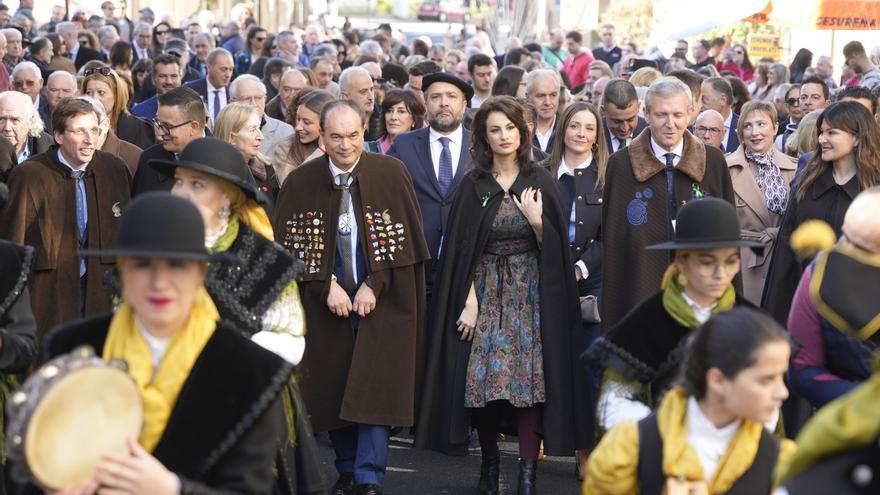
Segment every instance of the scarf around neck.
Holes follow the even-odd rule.
[[[674,270],[670,275],[663,294],[663,306],[670,316],[683,326],[691,328],[696,328],[701,326],[692,309],[683,296],[684,288],[678,280],[678,270]],[[712,310],[713,314],[731,309],[734,305],[736,297],[735,291],[733,285],[729,284],[715,306]]]
[[[756,165],[756,172],[755,176],[756,182],[762,192],[764,192],[767,209],[772,212],[780,215],[784,214],[786,205],[787,194],[784,181],[778,166],[774,163],[772,152],[766,153],[758,153],[745,150],[745,156],[748,161]]]

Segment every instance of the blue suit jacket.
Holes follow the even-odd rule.
[[[449,212],[453,203],[454,191],[464,175],[471,169],[471,158],[469,153],[471,134],[467,129],[463,129],[463,136],[458,165],[452,185],[446,196],[442,195],[432,160],[430,146],[430,128],[427,127],[399,135],[397,135],[387,155],[400,159],[405,165],[412,179],[421,210],[425,238],[433,260],[426,266],[426,279],[428,287],[432,287],[436,263]]]
[[[156,95],[134,105],[131,110],[132,115],[142,118],[150,120],[156,117],[158,106],[158,100]]]
[[[726,148],[723,151],[727,153],[735,151],[739,146],[740,144],[738,136],[736,133],[736,129],[738,124],[739,115],[733,112],[731,122],[730,131]]]
[[[612,142],[612,137],[609,128],[608,129],[606,118],[603,117],[602,122],[609,156],[614,153],[614,150]],[[632,134],[631,140],[639,135],[647,126],[645,119],[641,117],[638,117],[638,121],[636,126]]]
[[[201,97],[207,108],[208,102],[208,97],[207,90],[208,92],[207,81],[206,77],[196,80],[187,83],[183,85],[192,89],[198,93]],[[223,89],[225,90],[227,102],[230,102],[229,92],[228,85]]]

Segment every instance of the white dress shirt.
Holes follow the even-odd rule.
[[[150,59],[149,53],[148,52],[148,48],[141,48],[136,42],[134,45],[135,50],[137,50],[138,55],[138,59]]]
[[[557,170],[557,182],[562,176],[566,175],[575,176],[573,171],[565,164],[564,155]],[[582,278],[585,279],[589,277],[589,271],[585,264],[582,260],[578,259],[575,264],[580,270]],[[588,168],[592,164],[593,158],[592,152],[583,162],[574,167],[574,170],[583,170]],[[569,225],[576,223],[576,205],[572,209],[569,221]]]
[[[70,59],[75,62],[75,61],[77,57],[80,46],[79,42],[75,42],[73,47],[68,47],[68,52],[70,56]]]
[[[358,233],[358,225],[352,203],[352,196],[349,194],[349,222],[351,226],[350,245],[351,243],[351,258],[350,262],[355,280],[354,281],[355,285],[359,284],[356,261],[357,255]],[[347,173],[341,169],[334,165],[332,160],[328,155],[328,160],[331,173],[334,178],[334,184],[340,185],[338,177],[341,173]],[[346,172],[352,173],[357,165],[357,163]],[[353,180],[353,176],[349,176],[349,185]],[[341,213],[339,222],[342,222]],[[337,222],[337,230],[339,224]]]
[[[652,150],[656,158],[665,166],[666,162],[666,154],[672,152],[675,156],[673,159],[673,166],[677,166],[680,161],[683,154],[683,145],[684,139],[680,140],[673,150],[669,151],[662,147],[651,137],[650,141]]]
[[[435,177],[439,179],[440,158],[443,146],[439,139],[446,136],[450,140],[448,144],[452,160],[452,173],[455,178],[458,169],[461,149],[463,142],[463,129],[461,125],[449,135],[444,135],[430,127],[429,134],[431,157],[435,174]]]
[[[208,114],[211,126],[213,127],[214,113],[214,97],[215,91],[219,91],[220,108],[216,111],[222,110],[222,108],[226,106],[227,102],[226,88],[217,88],[213,86],[208,78],[206,78],[207,92],[207,102]]]
[[[730,136],[732,123],[733,111],[731,110],[724,122],[724,136],[722,140],[722,151],[726,151],[728,142]]]
[[[683,291],[682,295],[685,301],[694,313],[697,320],[700,324],[704,323],[712,316],[712,312],[717,305],[717,302],[713,304],[707,308],[703,308],[698,304]]]
[[[554,119],[546,133],[541,133],[536,124],[535,127],[535,135],[539,142],[539,146],[541,150],[547,152],[547,148],[550,140],[555,130],[556,118],[554,115]]]
[[[629,144],[632,140],[632,136],[622,139],[611,133],[612,140],[612,148],[611,153],[618,151]]]

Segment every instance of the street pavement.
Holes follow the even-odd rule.
[[[387,495],[471,495],[477,493],[476,488],[479,477],[480,460],[479,449],[472,449],[469,456],[449,456],[431,451],[412,449],[413,440],[411,436],[402,433],[391,439],[388,467],[383,493]],[[537,487],[540,494],[575,495],[580,493],[580,484],[574,476],[574,457],[546,457],[538,463]],[[502,452],[501,481],[503,495],[516,495],[518,467],[518,448],[515,437],[508,437],[499,443]],[[337,474],[333,465],[334,454],[330,447],[321,441],[320,448],[321,459],[328,488],[336,481]]]

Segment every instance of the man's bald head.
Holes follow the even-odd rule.
[[[848,209],[844,219],[842,230],[847,240],[858,247],[876,254],[880,254],[880,215],[876,215],[880,208],[880,187],[875,186],[868,189],[859,194],[851,204]]]
[[[718,112],[711,109],[707,109],[699,114],[694,125],[694,132],[706,145],[720,148],[723,140],[724,130],[724,117]]]

